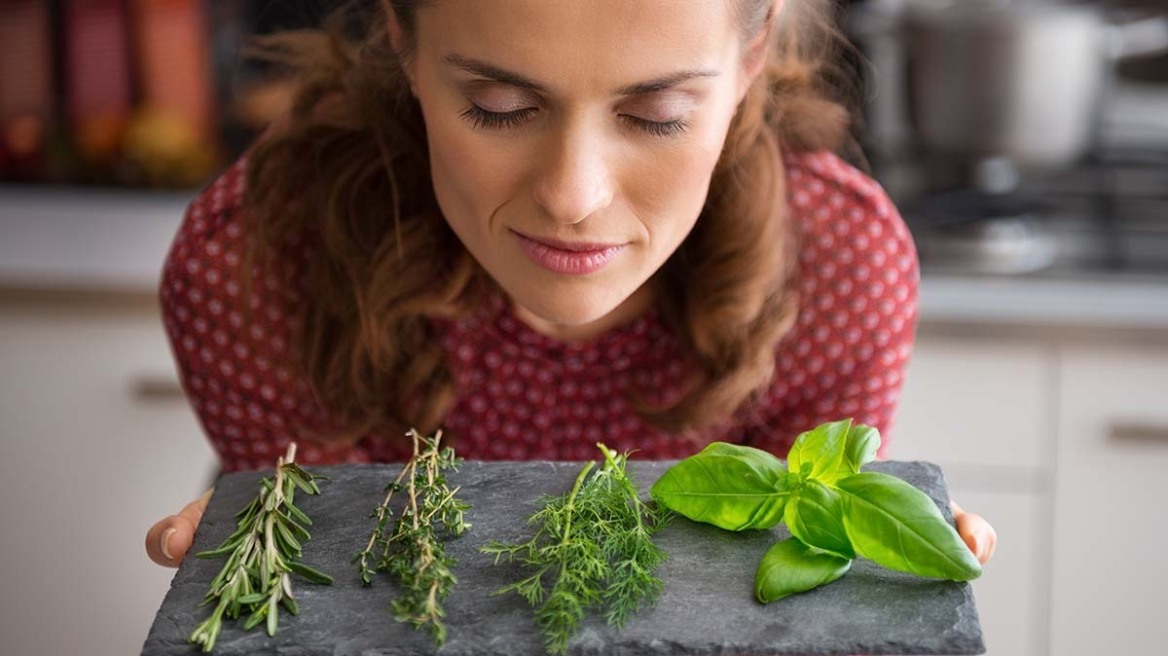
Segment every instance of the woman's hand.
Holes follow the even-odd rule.
[[[192,544],[195,531],[215,488],[211,488],[198,498],[185,506],[179,514],[170,516],[154,524],[147,533],[145,544],[147,553],[151,560],[164,566],[177,568]]]
[[[995,550],[997,537],[994,529],[985,519],[978,515],[965,512],[956,502],[951,500],[950,503],[958,533],[971,551],[983,565],[989,562]]]

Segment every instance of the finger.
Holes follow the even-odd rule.
[[[996,532],[990,524],[978,515],[970,513],[965,513],[957,519],[957,531],[970,550],[978,559],[981,564],[987,563],[993,555],[996,545]]]
[[[198,525],[214,491],[213,487],[203,493],[200,497],[185,506],[179,515],[187,518],[194,526]]]
[[[157,523],[148,531],[145,543],[147,553],[151,560],[160,565],[171,567],[178,567],[190,546],[193,540],[195,526],[188,517],[180,515],[172,515]]]
[[[158,522],[148,531],[145,542],[147,554],[155,563],[170,567],[177,567],[191,546],[195,532],[213,492],[212,488],[183,508],[178,515],[172,515]]]

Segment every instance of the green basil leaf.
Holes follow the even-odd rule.
[[[931,498],[908,483],[895,477],[874,472],[865,472],[840,479],[836,486],[843,496],[844,524],[856,553],[890,569],[916,574],[924,577],[965,581],[977,578],[982,572],[980,564],[951,525],[947,522]]]
[[[651,497],[659,504],[692,520],[711,524],[727,530],[765,529],[775,527],[783,519],[783,510],[789,494],[787,468],[780,459],[763,450],[716,441],[699,453],[679,462],[666,471],[651,487]]]
[[[881,438],[878,430],[873,427],[865,425],[853,425],[848,433],[844,453],[840,475],[837,479],[845,476],[859,473],[864,465],[874,460],[881,443]]]
[[[806,544],[848,559],[854,558],[855,552],[844,526],[843,519],[843,499],[839,492],[813,479],[805,481],[788,503],[785,510],[784,520],[792,535]]]
[[[789,538],[771,546],[760,561],[755,578],[755,596],[762,603],[768,603],[833,582],[843,576],[850,568],[852,560],[809,547],[796,538]]]
[[[791,472],[803,472],[810,463],[809,477],[830,482],[838,478],[843,461],[846,442],[851,425],[851,418],[839,421],[822,424],[811,430],[800,434],[796,439],[788,454],[788,465]]]

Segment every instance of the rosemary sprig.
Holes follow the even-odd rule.
[[[243,630],[249,630],[265,619],[268,636],[274,635],[278,626],[279,604],[283,604],[287,611],[295,615],[300,611],[292,591],[291,574],[296,573],[313,583],[332,584],[332,577],[295,560],[302,556],[302,543],[312,537],[304,527],[313,523],[293,502],[297,488],[312,496],[320,493],[316,480],[320,479],[295,464],[296,443],[291,443],[285,455],[278,459],[274,477],[262,478],[259,495],[235,515],[238,528],[215,549],[197,553],[198,558],[229,558],[214,580],[201,605],[217,602],[211,616],[198,626],[189,637],[189,642],[201,644],[204,652],[212,651],[224,618],[238,618],[243,612],[250,613]]]
[[[386,487],[384,500],[370,516],[378,522],[365,548],[351,560],[358,564],[363,585],[370,586],[376,571],[389,572],[400,584],[404,593],[392,603],[392,614],[398,621],[410,623],[415,629],[425,628],[438,646],[444,644],[446,637],[443,603],[457,582],[451,569],[457,562],[446,553],[439,527],[449,536],[458,537],[472,526],[464,520],[464,514],[471,506],[456,498],[459,488],[449,489],[444,472],[456,470],[462,462],[449,447],[440,447],[441,430],[431,439],[411,430],[407,433],[413,440],[414,453],[395,480]],[[390,506],[395,494],[404,493],[407,498],[392,525],[393,511]]]
[[[641,607],[654,605],[664,585],[654,572],[667,556],[651,539],[674,515],[666,509],[644,504],[626,470],[628,454],[618,454],[601,443],[597,445],[604,457],[603,465],[594,471],[596,461],[584,464],[570,492],[561,496],[545,496],[540,501],[542,508],[529,517],[528,523],[537,526],[535,535],[525,543],[511,544],[492,541],[480,549],[485,553],[495,555],[495,562],[516,560],[536,570],[530,576],[501,588],[497,593],[516,592],[534,607],[549,653],[563,655],[588,610],[603,610],[609,624],[622,628],[631,614]]]

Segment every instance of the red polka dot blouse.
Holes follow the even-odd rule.
[[[885,454],[915,333],[919,272],[915,246],[898,212],[878,184],[830,153],[787,155],[788,199],[804,242],[799,264],[801,306],[795,327],[775,348],[775,376],[756,402],[742,407],[733,417],[691,440],[680,440],[640,420],[627,401],[629,388],[670,391],[682,371],[682,345],[653,311],[590,341],[564,343],[536,332],[514,317],[500,298],[487,303],[471,319],[435,322],[456,387],[456,400],[442,425],[460,456],[470,459],[535,459],[576,460],[596,458],[598,440],[617,450],[637,450],[633,458],[669,459],[688,456],[713,440],[753,445],[784,457],[796,435],[821,423],[847,417],[877,427],[885,438],[880,455]],[[298,294],[270,279],[256,285],[247,299],[231,273],[241,258],[242,232],[240,221],[246,155],[202,191],[189,207],[164,264],[160,288],[164,323],[185,392],[225,471],[270,467],[291,440],[299,442],[300,461],[306,464],[389,462],[405,459],[411,450],[404,436],[370,434],[354,445],[327,445],[305,439],[303,431],[329,426],[328,416],[304,381],[287,365],[293,321],[274,300]],[[249,323],[242,310],[247,303],[253,310]]]

